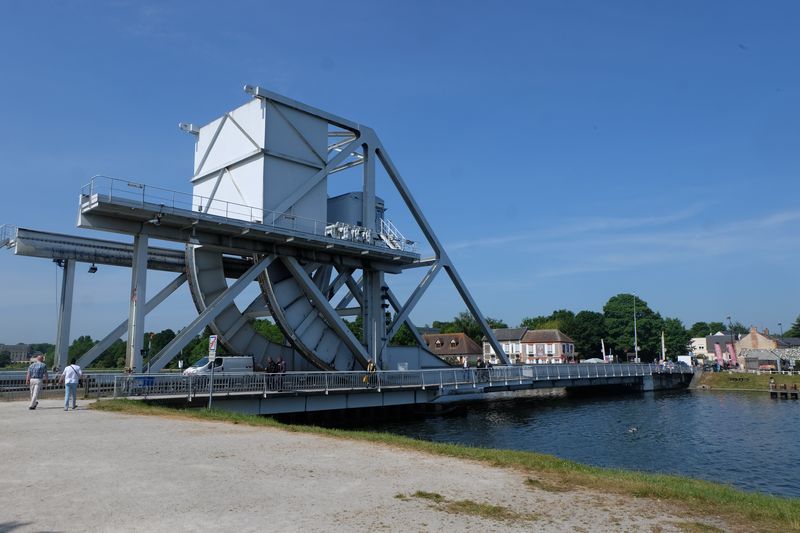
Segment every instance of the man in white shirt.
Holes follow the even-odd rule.
[[[70,397],[72,400],[72,408],[74,411],[77,407],[76,403],[77,397],[77,389],[78,383],[82,375],[82,370],[76,363],[76,359],[72,358],[69,365],[64,369],[58,381],[65,384],[65,411],[69,411]]]

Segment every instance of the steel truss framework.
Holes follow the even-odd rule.
[[[82,193],[79,226],[134,235],[134,243],[125,259],[132,267],[129,316],[79,361],[86,366],[127,330],[127,366],[136,372],[141,372],[145,315],[188,280],[199,315],[150,361],[150,371],[158,371],[171,361],[189,341],[207,326],[220,335],[220,340],[231,352],[284,357],[293,369],[350,370],[365,367],[370,358],[386,370],[393,362],[389,341],[405,323],[428,359],[419,359],[416,366],[435,366],[422,336],[409,317],[439,273],[444,270],[498,357],[507,365],[508,359],[450,258],[422,212],[376,133],[367,127],[257,87],[245,86],[246,91],[288,123],[301,142],[313,148],[297,123],[297,115],[326,121],[329,125],[327,154],[313,150],[316,157],[304,159],[264,148],[248,136],[230,113],[223,116],[208,151],[226,122],[232,123],[252,142],[254,150],[217,168],[203,168],[209,153],[204,154],[193,178],[215,180],[211,197],[191,198],[187,210],[175,202],[150,201],[142,185],[140,200],[97,188],[95,181]],[[314,174],[303,180],[268,213],[263,210],[249,220],[233,220],[214,214],[220,203],[214,197],[223,179],[234,180],[238,167],[258,157],[272,157],[315,169]],[[380,237],[380,242],[350,243],[314,229],[294,226],[295,206],[331,175],[355,166],[363,167],[362,214],[363,228]],[[385,231],[384,221],[376,216],[376,165],[381,165],[435,254],[426,260],[404,248],[396,233]],[[180,242],[186,244],[185,271],[148,301],[145,274],[152,261],[151,238]],[[398,274],[409,268],[427,268],[423,278],[403,303],[387,285],[386,274]],[[252,319],[270,315],[284,333],[292,347],[272,345],[252,329]],[[72,285],[72,258],[65,265],[59,324],[59,339],[68,335]],[[241,312],[233,300],[256,279],[262,292]],[[342,317],[362,316],[364,328],[363,341],[354,336]],[[193,125],[181,125],[186,131],[195,132]],[[335,304],[333,299],[344,291],[345,295]],[[389,307],[396,313],[387,321]],[[237,280],[228,286],[225,277]]]

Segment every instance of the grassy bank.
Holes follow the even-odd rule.
[[[553,490],[569,490],[573,488],[584,488],[639,498],[649,498],[676,504],[676,510],[699,516],[718,516],[734,524],[757,529],[776,527],[800,531],[800,498],[785,498],[745,492],[724,485],[675,476],[594,467],[560,459],[552,456],[530,452],[489,449],[424,441],[385,433],[333,429],[305,426],[286,425],[269,418],[212,410],[179,410],[126,400],[108,400],[94,403],[93,408],[104,411],[194,419],[276,428],[286,431],[323,435],[329,437],[374,442],[436,455],[474,460],[496,467],[520,470],[531,476],[530,482],[533,487],[548,487]]]
[[[769,388],[769,379],[773,378],[778,386],[786,384],[789,389],[794,383],[800,388],[800,376],[797,375],[763,374],[758,375],[754,374],[731,372],[704,372],[697,383],[698,388],[705,388],[721,390],[736,390],[767,391]]]

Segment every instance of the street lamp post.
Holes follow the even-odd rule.
[[[732,363],[732,352],[734,349],[734,343],[735,345],[734,337],[734,333],[732,328],[732,324],[731,317],[727,315],[726,319],[728,320],[729,324],[729,330],[731,339],[731,343],[729,351],[729,364]]]
[[[633,311],[634,325],[634,346],[635,358],[634,362],[637,363],[639,362],[638,351],[638,341],[637,328],[636,305],[636,301],[637,297],[634,293]]]
[[[778,325],[780,329],[780,337],[783,338],[783,334],[782,323],[780,322],[779,321]]]

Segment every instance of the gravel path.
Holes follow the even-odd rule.
[[[374,444],[221,423],[106,413],[80,407],[77,411],[64,412],[60,401],[46,400],[33,412],[20,402],[0,402],[0,531],[456,531],[681,531],[689,521],[680,511],[645,501],[625,501],[621,497],[587,491],[555,492],[533,488],[526,483],[527,475],[467,461],[438,457]],[[504,520],[483,518],[447,508],[447,503],[463,500],[502,506],[518,517]],[[406,497],[418,491],[440,494],[446,501],[438,504],[426,498]],[[711,521],[703,521],[729,531],[731,527]]]

